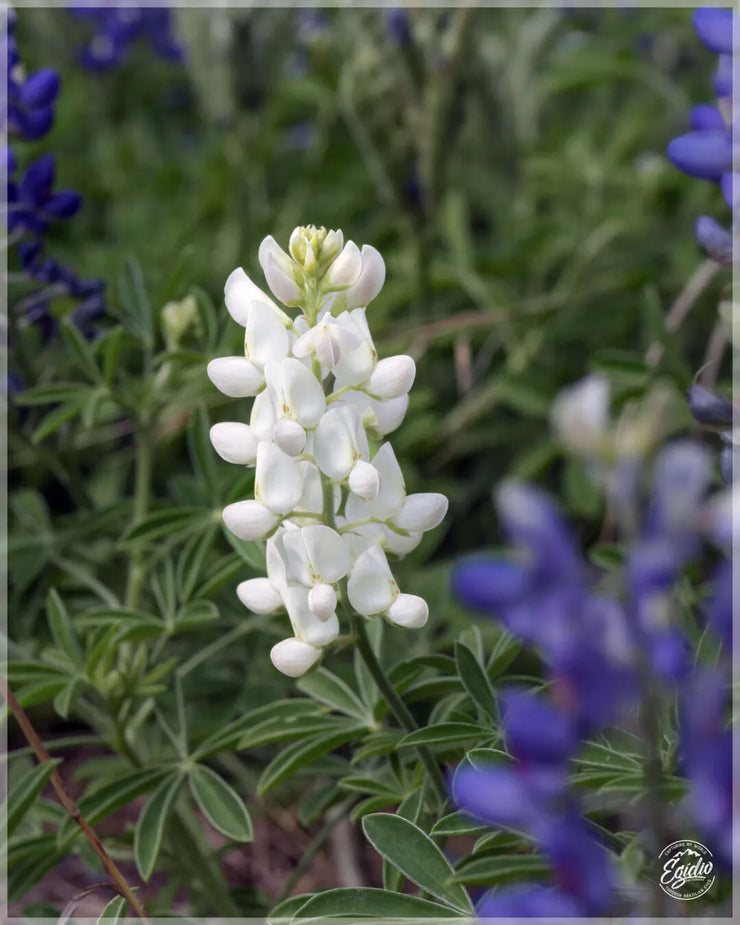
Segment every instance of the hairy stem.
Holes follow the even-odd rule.
[[[345,604],[344,608],[350,617],[358,649],[379,690],[385,699],[391,711],[401,726],[409,733],[419,728],[408,708],[391,683],[372,646],[366,630],[364,618]],[[440,768],[427,746],[417,746],[417,752],[428,774],[429,778],[442,806],[447,802],[447,789],[444,777]]]

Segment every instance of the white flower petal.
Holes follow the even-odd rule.
[[[314,447],[314,455],[318,466],[325,475],[334,480],[343,480],[348,476],[357,459],[357,451],[355,441],[355,426],[347,406],[337,406],[328,410],[319,421],[315,434]]]
[[[319,524],[304,527],[301,532],[307,556],[316,576],[322,581],[331,584],[338,581],[346,575],[350,568],[351,564],[349,553],[341,536],[334,530],[326,525]]]
[[[301,291],[293,278],[280,267],[272,254],[268,254],[264,268],[265,277],[269,287],[275,296],[284,304],[290,306],[298,305],[301,300]]]
[[[310,591],[308,597],[308,606],[312,613],[320,620],[325,621],[331,618],[335,614],[337,603],[337,597],[334,588],[329,584],[322,583],[314,586]]]
[[[407,497],[400,512],[394,520],[395,524],[400,528],[412,532],[423,532],[433,529],[441,523],[448,509],[448,499],[440,493],[416,493]]]
[[[303,489],[303,472],[298,462],[271,443],[261,443],[257,451],[255,485],[255,498],[276,514],[287,514],[293,509],[300,499]]]
[[[272,585],[284,596],[287,586],[287,574],[284,549],[282,541],[286,533],[284,528],[274,536],[268,539],[266,545],[266,566],[267,576]]]
[[[277,525],[279,518],[271,511],[258,501],[249,499],[231,504],[223,509],[223,518],[227,528],[238,537],[245,540],[263,540]]]
[[[363,266],[361,253],[354,241],[348,241],[339,255],[334,260],[324,276],[324,285],[333,287],[353,285],[358,280]]]
[[[399,592],[387,562],[385,555],[378,545],[371,547],[358,557],[350,572],[347,591],[350,603],[359,614],[367,616],[384,612],[388,609]]]
[[[261,242],[258,253],[258,259],[263,270],[265,273],[268,260],[272,258],[283,272],[289,275],[292,273],[293,262],[291,258],[278,244],[272,235],[268,235]]]
[[[379,475],[376,469],[369,463],[360,459],[355,465],[350,473],[348,482],[350,490],[355,494],[368,501],[374,500],[377,496],[379,489]]]
[[[381,255],[373,246],[365,244],[362,248],[361,254],[362,262],[362,269],[359,277],[351,287],[341,294],[344,298],[346,307],[350,309],[360,306],[365,306],[376,297],[382,288],[385,280],[385,264]]]
[[[409,628],[421,628],[427,623],[429,611],[427,603],[419,596],[408,594],[400,594],[391,605],[387,612],[388,618],[395,624]]]
[[[401,425],[407,412],[409,401],[408,393],[397,398],[380,401],[370,399],[374,419],[366,425],[368,432],[377,437],[381,438],[394,431]]]
[[[250,426],[237,422],[221,422],[212,426],[210,430],[210,439],[213,446],[219,456],[228,462],[240,465],[253,465],[256,459],[257,447],[257,441]]]
[[[284,314],[260,288],[251,280],[242,268],[236,268],[228,277],[225,284],[225,301],[227,309],[234,320],[242,326],[246,327],[253,301],[257,301],[269,306],[275,313]]]
[[[375,398],[386,399],[397,398],[407,393],[412,386],[415,376],[415,364],[412,358],[406,355],[397,355],[379,361],[363,388]]]
[[[287,330],[278,316],[265,305],[255,302],[249,316],[245,333],[245,351],[248,358],[258,367],[263,369],[268,361],[281,359],[287,355],[289,350],[289,338]]]
[[[289,587],[286,592],[285,603],[296,637],[303,641],[315,646],[325,646],[336,638],[339,633],[339,623],[336,615],[332,615],[326,620],[321,620],[312,613],[308,605],[309,589],[301,587]]]
[[[273,431],[276,421],[275,411],[272,397],[269,391],[264,390],[256,396],[252,406],[250,418],[250,426],[255,437],[259,442],[272,440]]]
[[[297,421],[305,428],[315,428],[326,408],[326,400],[321,384],[310,371],[298,360],[289,356],[280,362],[283,382],[283,394]]]
[[[382,526],[383,538],[381,544],[386,551],[397,556],[404,556],[408,554],[418,547],[423,537],[423,533],[412,533],[408,535],[402,535],[391,529],[390,527]]]
[[[336,319],[336,325],[342,332],[339,336],[341,346],[339,359],[334,368],[337,388],[356,385],[364,382],[370,375],[377,360],[377,353],[368,327],[364,308],[358,308],[353,311],[341,313]]]
[[[300,424],[287,418],[281,418],[275,425],[273,432],[273,438],[278,446],[283,452],[292,457],[298,456],[303,450],[306,444],[306,433]]]
[[[207,374],[215,386],[225,395],[235,398],[254,396],[264,385],[263,373],[245,358],[236,356],[216,358],[208,363]]]
[[[378,495],[372,503],[372,510],[375,516],[381,520],[392,518],[401,510],[406,496],[405,486],[402,472],[392,447],[390,443],[384,443],[372,459],[372,464],[379,474],[380,484]]]
[[[285,675],[291,677],[299,677],[305,674],[321,657],[321,649],[293,638],[288,638],[274,645],[270,652],[270,658],[275,668]]]
[[[283,607],[283,602],[279,592],[273,585],[268,578],[260,577],[241,582],[237,587],[237,594],[244,607],[257,614],[272,614]]]

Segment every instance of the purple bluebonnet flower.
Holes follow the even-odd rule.
[[[56,322],[51,311],[51,303],[54,298],[64,296],[77,300],[79,304],[72,312],[72,318],[84,332],[89,333],[93,322],[104,312],[103,280],[81,280],[74,271],[43,255],[43,239],[51,223],[70,218],[78,212],[82,202],[81,196],[74,190],[55,190],[56,160],[54,153],[46,153],[36,158],[19,177],[16,153],[10,146],[5,146],[4,157],[7,173],[7,227],[22,270],[18,275],[27,282],[38,284],[41,288],[25,293],[14,309],[23,312],[27,321],[39,327],[45,339],[49,339],[56,331]],[[37,139],[49,129],[53,120],[53,104],[59,92],[59,77],[53,69],[45,68],[25,79],[13,33],[14,20],[10,18],[6,38],[8,57],[8,126],[10,133],[22,139]]]
[[[680,708],[682,763],[690,783],[688,807],[701,831],[710,838],[710,848],[728,867],[732,861],[732,746],[728,704],[729,692],[727,681],[720,673],[707,669],[699,669],[682,693]]]
[[[732,211],[733,222],[737,221],[737,203],[732,201],[729,191],[733,159],[733,136],[731,96],[734,72],[737,65],[737,58],[733,53],[733,28],[734,18],[732,10],[706,7],[696,10],[693,17],[694,30],[707,49],[720,55],[718,68],[714,79],[715,91],[719,100],[719,106],[702,104],[692,109],[690,119],[691,131],[672,140],[667,147],[668,158],[680,169],[692,177],[721,183],[726,200]],[[695,232],[697,240],[711,258],[724,265],[732,263],[732,235],[714,217],[702,216],[696,221]]]
[[[722,438],[727,444],[720,452],[720,474],[724,482],[732,482],[732,467],[734,452],[733,432],[734,406],[731,401],[700,385],[694,384],[688,389],[688,401],[689,409],[695,419],[707,428],[719,431]]]
[[[402,47],[406,47],[410,45],[412,40],[411,28],[407,11],[402,7],[392,7],[387,10],[385,15],[388,34],[393,42]]]
[[[53,104],[59,92],[60,80],[56,71],[50,68],[44,68],[26,77],[19,56],[14,36],[14,19],[9,17],[5,37],[7,68],[7,110],[6,115],[8,134],[27,140],[37,140],[48,132],[53,122],[54,116]]]
[[[154,49],[161,57],[174,61],[181,61],[184,57],[184,48],[175,34],[170,10],[165,7],[137,7],[110,5],[103,7],[72,6],[69,11],[76,17],[90,21],[95,31],[90,41],[81,51],[79,57],[81,64],[89,69],[103,71],[112,69],[124,60],[133,44],[141,38],[147,38]]]
[[[53,191],[57,161],[53,154],[45,154],[30,164],[24,175],[18,182],[9,185],[8,206],[8,232],[25,231],[41,234],[46,231],[50,222],[70,218],[79,210],[82,200],[79,194],[71,190]]]

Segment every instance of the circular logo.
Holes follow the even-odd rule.
[[[659,856],[660,872],[660,885],[664,892],[675,899],[686,901],[695,899],[703,895],[711,888],[715,881],[713,860],[711,851],[701,843],[691,840],[679,840],[665,847]]]

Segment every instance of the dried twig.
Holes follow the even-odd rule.
[[[95,832],[82,815],[76,803],[68,793],[56,768],[51,774],[49,780],[61,804],[70,817],[77,822],[115,884],[115,888],[126,900],[141,921],[150,925],[150,920],[144,907],[129,885],[116,864],[103,846]],[[16,699],[5,678],[0,674],[0,692],[8,704],[20,728],[38,760],[42,764],[51,761],[50,757],[27,715]]]

